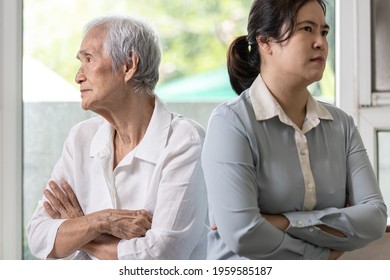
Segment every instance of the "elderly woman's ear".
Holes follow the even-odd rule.
[[[130,54],[130,58],[128,64],[124,65],[125,77],[125,82],[129,82],[134,76],[137,71],[138,68],[139,58],[138,54],[134,52],[131,52]]]

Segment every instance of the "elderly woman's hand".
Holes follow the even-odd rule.
[[[152,215],[148,211],[144,210],[128,210],[112,209],[109,209],[101,211],[102,215],[100,217],[102,220],[102,226],[105,233],[109,234],[121,239],[130,239],[140,237],[144,237],[149,229],[151,229],[152,221]]]
[[[145,210],[132,210],[106,209],[91,214],[89,218],[96,222],[103,228],[102,231],[115,237],[122,239],[130,239],[145,236],[147,231],[151,228],[152,220],[152,214]],[[50,189],[45,189],[44,194],[48,200],[48,202],[44,202],[44,207],[48,214],[54,219],[72,219],[84,216],[84,214],[77,198],[72,188],[64,179],[61,183],[62,190],[54,181],[50,181],[49,184]]]
[[[64,179],[61,183],[62,191],[59,187],[54,181],[49,181],[49,186],[51,190],[45,189],[44,194],[49,202],[44,202],[44,207],[48,214],[54,219],[68,219],[77,218],[85,215],[84,214],[83,211],[73,190],[67,182]]]

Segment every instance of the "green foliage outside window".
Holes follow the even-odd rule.
[[[109,0],[24,0],[24,26],[25,34],[24,49],[25,55],[29,55],[42,62],[51,69],[59,74],[76,87],[74,77],[79,64],[75,57],[82,38],[82,30],[85,23],[94,17],[109,14],[125,14],[142,17],[157,29],[162,39],[163,47],[163,56],[161,65],[159,86],[171,81],[185,78],[208,72],[220,71],[226,67],[226,50],[231,40],[235,37],[246,33],[247,18],[251,0],[209,0],[205,1],[191,0],[159,0],[139,1],[129,0],[125,1]],[[311,92],[316,96],[323,96],[327,100],[333,102],[334,88],[334,50],[331,46],[328,63],[323,81],[311,87]],[[334,31],[334,0],[328,0],[328,21]],[[329,40],[330,45],[334,47],[334,32],[330,33]]]

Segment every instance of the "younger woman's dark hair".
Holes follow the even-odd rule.
[[[227,56],[227,68],[231,85],[234,91],[239,95],[243,91],[250,87],[260,72],[260,68],[261,60],[257,42],[257,38],[266,40],[272,38],[280,42],[288,40],[293,35],[297,15],[302,6],[311,1],[317,1],[326,15],[326,4],[325,0],[254,0],[249,13],[247,29],[248,35],[241,36],[235,39],[230,45]]]

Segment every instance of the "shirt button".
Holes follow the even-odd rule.
[[[309,183],[308,185],[308,189],[313,189],[314,185],[313,183]]]
[[[309,232],[313,232],[314,230],[314,228],[312,227],[310,227],[308,228]]]
[[[304,150],[301,150],[300,154],[303,156],[307,154],[307,150],[306,149],[302,149]]]

